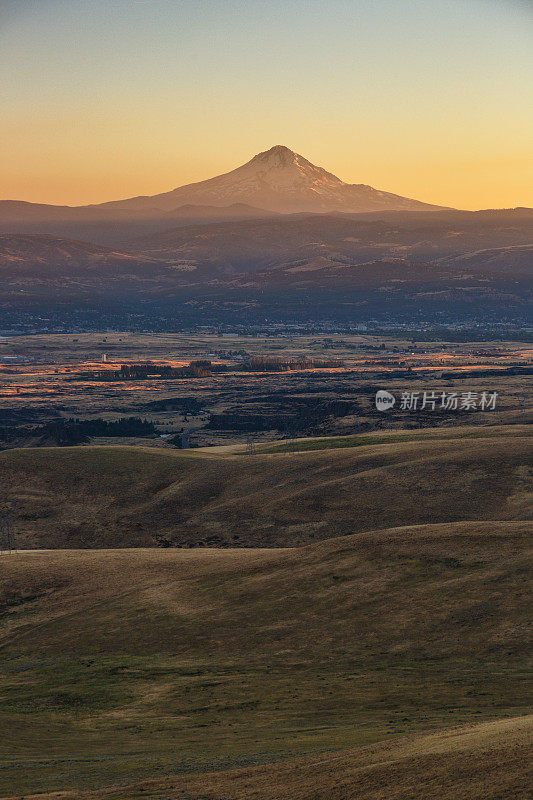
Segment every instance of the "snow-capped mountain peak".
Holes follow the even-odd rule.
[[[149,197],[139,197],[106,205],[121,209],[132,208],[140,210],[145,207],[171,211],[183,205],[200,205],[223,206],[241,203],[270,211],[285,213],[342,211],[354,213],[381,210],[404,210],[420,208],[435,208],[419,202],[378,190],[364,184],[349,184],[321,167],[315,165],[296,152],[283,145],[275,146],[252,157],[249,161],[227,173],[196,183],[186,185],[165,193]]]
[[[257,154],[247,163],[251,165],[255,164],[268,166],[270,168],[285,167],[298,162],[299,155],[284,145],[276,145],[268,150]]]
[[[268,184],[288,187],[292,185],[302,188],[306,186],[318,191],[321,185],[325,187],[330,186],[340,187],[346,185],[338,178],[324,169],[314,165],[304,157],[282,145],[277,145],[270,149],[256,155],[242,167],[230,173],[234,175],[241,170],[258,174]]]

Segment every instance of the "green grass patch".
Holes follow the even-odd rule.
[[[338,437],[328,437],[305,440],[292,440],[284,443],[266,446],[257,448],[255,452],[259,454],[290,452],[300,452],[331,449],[359,447],[374,445],[391,444],[415,441],[424,441],[458,439],[479,439],[492,435],[490,429],[480,427],[479,429],[474,431],[457,428],[453,430],[437,431],[429,433],[424,430],[409,432],[380,434],[378,433],[360,434]]]

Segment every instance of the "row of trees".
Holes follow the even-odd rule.
[[[274,358],[257,356],[248,358],[239,365],[214,364],[208,360],[191,361],[188,366],[176,367],[148,363],[126,364],[121,365],[120,370],[101,370],[91,373],[82,373],[80,377],[92,380],[104,381],[161,379],[197,377],[207,377],[212,374],[237,371],[250,372],[283,372],[313,368],[327,368],[342,367],[345,363],[339,359],[319,360],[310,359],[282,360]]]
[[[245,361],[240,368],[244,371],[257,372],[281,372],[314,368],[329,368],[342,367],[345,363],[339,359],[319,360],[305,358],[294,360],[282,360],[273,358],[259,357],[252,357]]]
[[[149,437],[158,433],[155,425],[148,420],[137,417],[125,417],[115,420],[107,420],[100,418],[88,420],[72,419],[64,419],[50,422],[32,430],[32,434],[37,436],[46,441],[50,440],[61,446],[87,443],[91,437]]]

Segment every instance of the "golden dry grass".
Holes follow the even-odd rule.
[[[102,447],[11,450],[0,453],[0,487],[3,496],[15,499],[18,519],[16,532],[23,547],[107,547],[150,546],[167,541],[180,546],[298,546],[333,536],[398,525],[475,520],[528,518],[531,513],[531,485],[529,467],[532,443],[530,426],[503,426],[480,438],[463,438],[457,430],[444,440],[413,435],[413,439],[389,442],[386,436],[364,446],[296,453],[279,453],[248,456],[208,452],[157,451],[148,448]]]
[[[107,791],[45,795],[50,800],[139,800],[143,798],[164,798],[170,800],[284,800],[423,800],[434,798],[445,800],[527,800],[530,796],[527,764],[533,730],[533,715],[445,729],[440,731],[406,737],[338,753],[287,761],[279,764],[198,776],[193,774],[157,781],[149,781]]]
[[[186,800],[415,800],[525,800],[526,692],[528,652],[531,436],[514,425],[484,437],[382,441],[353,448],[286,454],[177,453],[130,448],[79,448],[11,451],[0,454],[2,492],[16,496],[19,539],[28,545],[64,548],[76,544],[93,549],[33,549],[0,557],[0,795],[24,797],[43,791],[46,797]],[[164,548],[142,547],[164,536],[178,543],[218,545],[225,547]]]
[[[124,784],[136,784],[138,789],[114,790],[116,798],[150,797],[239,800],[243,798],[326,800],[442,797],[458,798],[515,798],[521,781],[521,735],[505,739],[514,724],[501,722],[501,740],[482,727],[481,763],[469,730],[457,733],[462,745],[439,729],[518,717],[527,713],[525,660],[527,655],[529,524],[522,522],[468,522],[398,528],[352,535],[302,548],[201,550],[157,549],[26,552],[2,557],[0,651],[2,655],[0,775],[6,796],[41,791],[86,791],[94,798]]]

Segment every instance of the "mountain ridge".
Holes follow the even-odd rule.
[[[513,274],[531,275],[533,264],[533,210],[490,212],[397,212],[354,215],[341,214],[257,215],[261,211],[247,206],[220,208],[221,217],[197,219],[194,205],[180,209],[181,218],[167,215],[165,229],[140,236],[140,226],[133,225],[133,236],[111,246],[105,246],[81,237],[38,233],[0,233],[0,269],[4,278],[23,274],[41,276],[67,270],[77,275],[86,268],[123,273],[126,267],[145,274],[151,264],[155,275],[162,271],[176,280],[197,283],[221,278],[225,284],[240,274],[246,283],[255,272],[260,285],[272,278],[277,286],[282,275],[284,283],[297,277],[309,285],[313,277],[331,283],[361,274],[356,267],[365,264],[406,264],[406,271],[425,272],[429,263],[435,275],[462,272],[477,274],[487,271],[508,277]],[[216,213],[216,207],[202,207],[206,215]]]
[[[231,207],[237,205],[250,206],[267,215],[274,213],[344,212],[351,213],[399,210],[443,210],[444,208],[376,189],[366,184],[349,184],[283,145],[276,146],[255,155],[247,162],[227,172],[202,181],[190,183],[156,195],[143,195],[100,203],[74,206],[33,203],[22,200],[0,200],[0,224],[46,221],[92,221],[165,216],[171,212],[178,213],[182,206]]]
[[[287,213],[342,210],[356,212],[385,209],[398,210],[429,208],[437,209],[441,207],[375,189],[367,184],[349,184],[283,145],[276,145],[268,150],[257,154],[244,164],[228,172],[203,181],[194,182],[157,195],[135,197],[120,201],[113,201],[95,206],[119,209],[128,207],[141,208],[149,201],[168,211],[175,204],[209,204],[220,205],[237,202],[260,206],[266,210]]]
[[[94,276],[149,273],[158,274],[166,270],[166,266],[155,259],[138,255],[121,249],[108,247],[88,242],[45,234],[0,234],[0,274],[4,280],[24,276],[37,278],[42,281],[60,276],[72,277],[85,274],[91,274]]]

